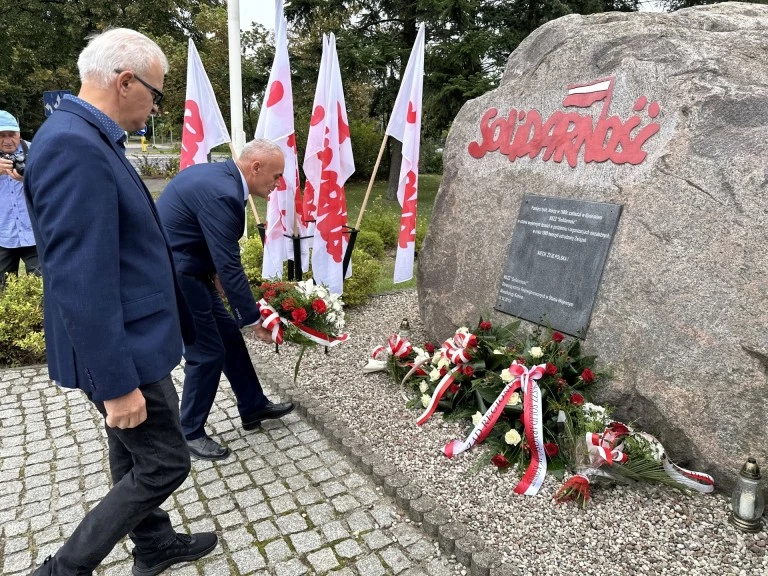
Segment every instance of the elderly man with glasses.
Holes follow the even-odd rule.
[[[40,275],[40,266],[33,233],[23,191],[23,177],[14,167],[14,158],[21,159],[22,164],[28,150],[28,145],[20,138],[20,129],[16,118],[6,111],[0,109],[0,290],[5,286],[6,273],[18,274],[20,260],[24,262],[27,272]],[[16,162],[16,167],[22,171],[21,165]]]
[[[153,576],[179,562],[195,560],[211,552],[218,542],[215,533],[177,534],[161,504],[185,481],[190,469],[190,454],[179,423],[179,399],[169,372],[179,364],[184,344],[191,346],[195,338],[194,320],[177,283],[171,249],[149,192],[125,156],[125,131],[135,131],[144,126],[148,115],[157,109],[168,61],[155,42],[133,30],[115,28],[93,38],[77,59],[82,85],[78,97],[68,95],[36,135],[25,174],[25,188],[43,268],[45,330],[49,376],[62,386],[81,389],[104,417],[113,486],[98,505],[91,509],[63,546],[36,571],[35,575],[69,576],[91,574],[121,539],[128,535],[134,543],[133,576]]]

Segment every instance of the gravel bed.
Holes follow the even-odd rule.
[[[504,563],[495,573],[529,575],[622,575],[627,574],[768,575],[767,533],[743,534],[728,523],[729,499],[722,494],[685,496],[670,488],[650,486],[596,488],[586,511],[572,504],[555,506],[551,498],[561,483],[549,475],[537,497],[517,496],[512,492],[516,476],[498,473],[491,465],[476,473],[469,471],[485,448],[480,445],[450,461],[440,451],[450,439],[466,437],[470,425],[443,421],[439,413],[420,428],[414,423],[418,412],[404,407],[410,390],[392,382],[385,373],[363,374],[361,370],[375,345],[384,344],[406,316],[412,327],[411,342],[422,344],[425,338],[415,289],[374,297],[369,303],[346,314],[350,341],[324,354],[320,348],[307,349],[294,388],[311,393],[322,409],[332,413],[363,439],[368,447],[396,467],[398,471],[435,500],[459,522],[485,542],[485,550]],[[276,355],[272,346],[252,345],[255,364],[276,366],[290,382],[299,347],[284,345]]]

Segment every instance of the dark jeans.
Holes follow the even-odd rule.
[[[53,576],[89,575],[125,535],[130,536],[137,549],[144,552],[154,551],[170,543],[175,536],[168,514],[158,507],[185,481],[190,469],[190,455],[179,424],[178,397],[170,375],[158,382],[140,387],[146,402],[147,420],[136,428],[122,429],[106,427],[109,449],[109,459],[113,486],[101,502],[86,515],[67,542],[57,552],[54,558]],[[103,403],[93,402],[100,412],[106,415]]]
[[[0,247],[0,289],[5,285],[5,276],[7,273],[18,274],[19,264],[23,259],[28,274],[40,275],[40,266],[38,254],[35,246],[28,246],[26,247],[10,248]]]
[[[189,440],[200,438],[205,434],[204,426],[214,402],[222,372],[227,378],[235,395],[240,416],[246,419],[264,406],[267,402],[251,360],[240,329],[224,305],[212,282],[205,278],[179,273],[178,278],[181,289],[193,314],[197,336],[195,343],[185,348],[185,377],[181,405],[181,424],[185,437]]]

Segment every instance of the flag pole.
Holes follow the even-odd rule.
[[[379,151],[377,159],[375,163],[371,177],[358,217],[355,227],[356,230],[359,230],[363,214],[366,208],[367,202],[375,179],[388,137],[389,136],[385,133],[380,150]]]

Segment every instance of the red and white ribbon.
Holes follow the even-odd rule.
[[[510,367],[510,372],[519,379],[524,397],[523,412],[523,420],[527,441],[531,451],[531,460],[528,468],[520,481],[513,490],[516,494],[536,495],[541,487],[546,476],[547,466],[546,454],[544,449],[543,426],[543,419],[540,390],[536,381],[545,374],[546,364],[540,364],[530,369],[514,361]]]
[[[289,320],[279,315],[276,310],[272,307],[263,298],[259,302],[262,318],[261,322],[265,329],[271,332],[273,340],[276,344],[280,344],[284,341],[283,334],[284,329],[281,324],[294,327],[305,337],[315,343],[328,347],[333,347],[349,339],[349,335],[345,333],[335,337],[327,335],[308,326],[295,322]]]
[[[387,346],[381,345],[376,347],[371,354],[371,359],[378,359],[378,357],[381,353],[386,351],[388,355],[391,355],[400,358],[408,355],[413,349],[413,348],[409,341],[397,334],[393,334],[388,339]]]
[[[710,493],[714,491],[714,479],[710,475],[700,472],[692,471],[681,467],[671,462],[668,457],[663,446],[660,441],[650,434],[642,432],[639,434],[654,446],[661,459],[664,470],[671,479],[689,489],[702,493]]]
[[[587,449],[590,455],[592,465],[596,467],[600,466],[603,462],[610,465],[616,463],[623,463],[627,461],[628,457],[623,451],[623,443],[617,443],[618,439],[610,429],[606,429],[603,434],[590,433],[586,433],[586,441]]]
[[[420,426],[424,424],[431,416],[435,411],[439,401],[453,382],[457,373],[461,368],[461,366],[455,366],[443,376],[432,395],[430,401],[421,415],[417,419],[417,425]]]

